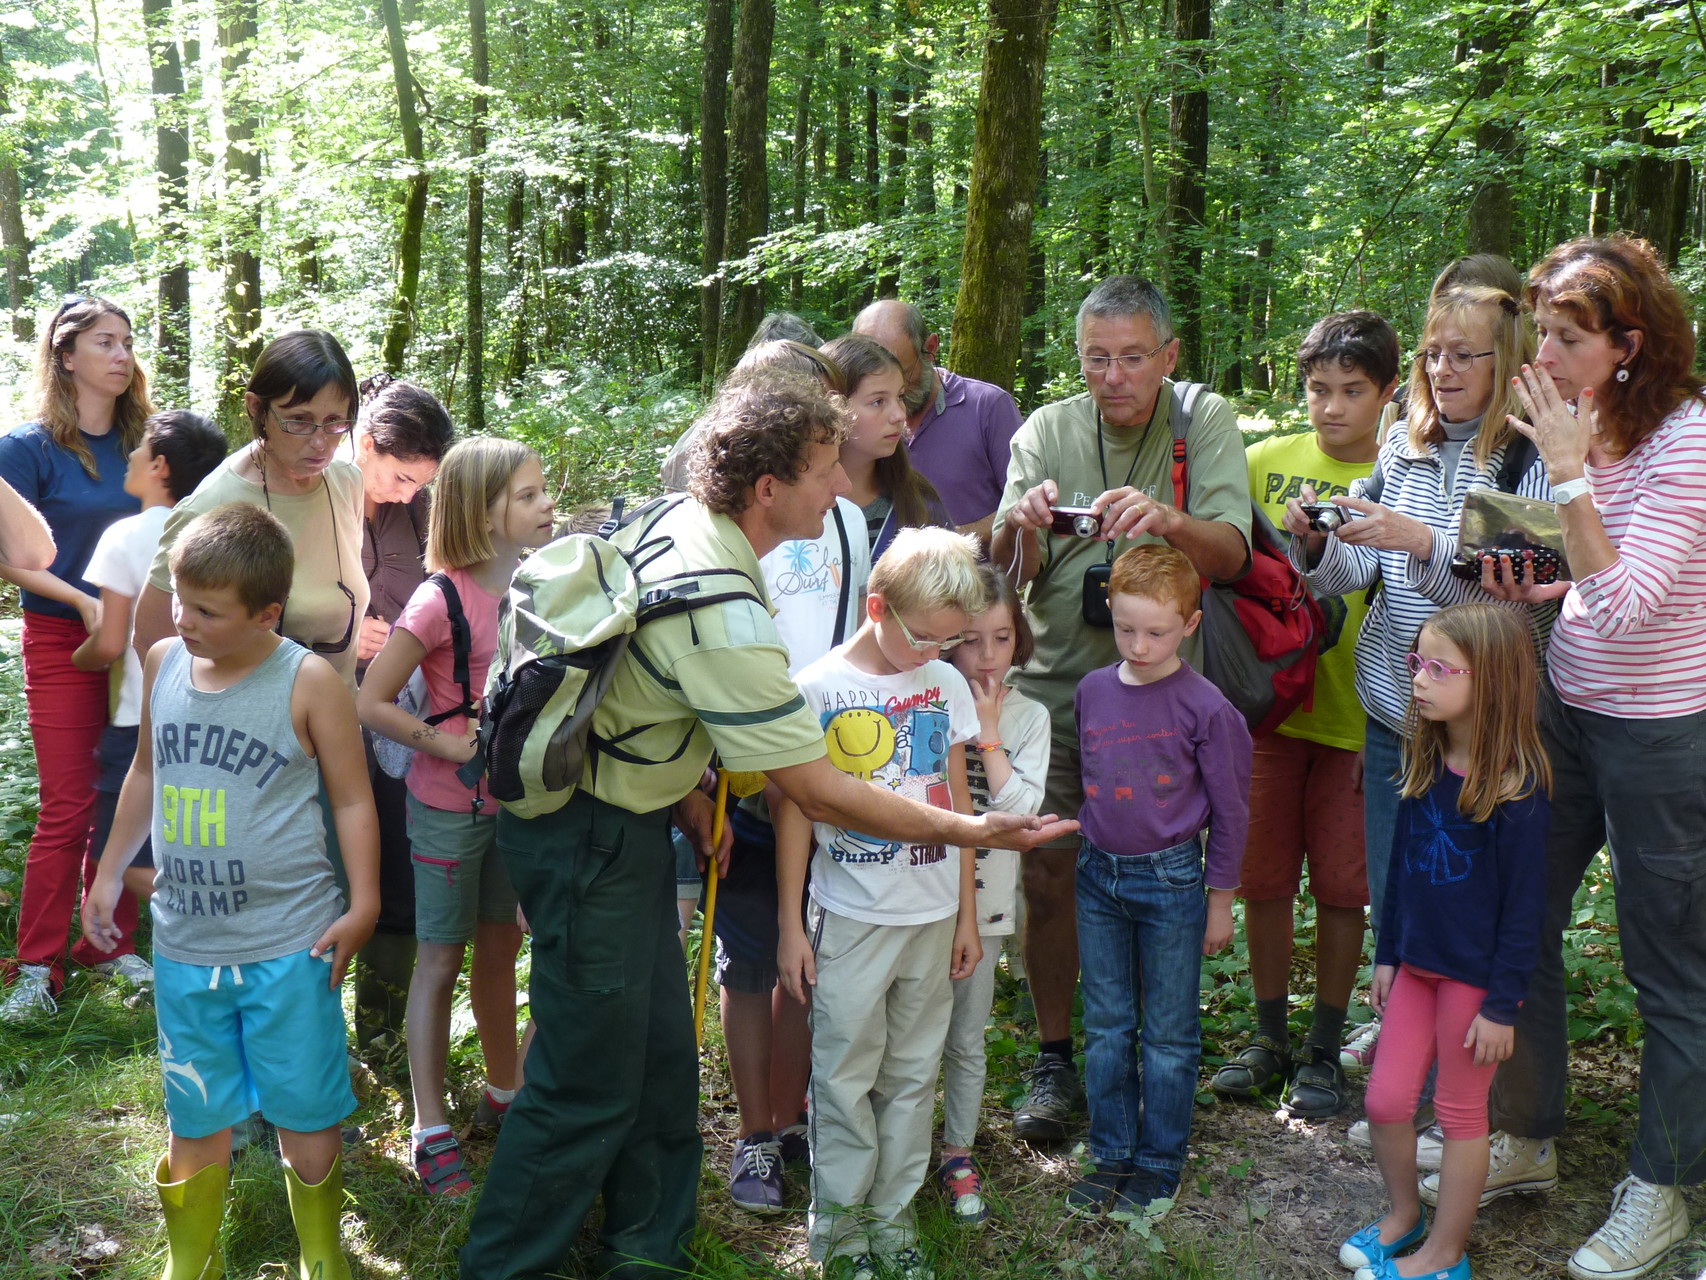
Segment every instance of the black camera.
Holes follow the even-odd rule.
[[[1051,531],[1054,535],[1093,539],[1099,537],[1102,531],[1102,518],[1087,507],[1051,507]]]
[[[1346,514],[1343,508],[1331,502],[1300,503],[1302,510],[1308,518],[1308,526],[1311,530],[1322,533],[1333,533],[1345,523]]]
[[[1113,625],[1108,587],[1110,579],[1112,564],[1105,562],[1092,565],[1086,569],[1082,583],[1081,616],[1086,625],[1104,629],[1111,629]]]

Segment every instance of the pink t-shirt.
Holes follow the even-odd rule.
[[[428,686],[428,714],[437,714],[461,704],[463,691],[453,675],[454,659],[447,604],[438,586],[429,580],[416,589],[395,625],[414,636],[427,650],[420,666]],[[469,683],[476,702],[482,694],[497,641],[497,615],[501,597],[483,590],[464,569],[444,571],[457,589],[470,632]],[[463,785],[455,776],[458,765],[419,751],[407,777],[407,788],[419,801],[433,808],[450,811],[469,811],[476,791]],[[467,716],[455,716],[437,726],[449,734],[473,732]]]

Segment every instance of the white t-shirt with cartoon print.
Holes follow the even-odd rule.
[[[795,679],[808,705],[824,726],[830,761],[845,773],[884,785],[906,797],[952,810],[947,773],[949,747],[974,740],[980,728],[971,691],[963,676],[945,661],[935,660],[911,672],[875,676],[848,663],[843,645],[802,670]],[[817,823],[809,893],[822,908],[865,924],[922,925],[954,915],[959,907],[960,858],[957,847],[903,843]]]

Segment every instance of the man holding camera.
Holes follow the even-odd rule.
[[[1205,391],[1196,399],[1186,440],[1187,512],[1174,503],[1171,379],[1179,355],[1168,304],[1156,285],[1138,276],[1114,276],[1100,283],[1083,302],[1077,316],[1078,350],[1088,392],[1035,411],[1013,439],[1006,489],[995,519],[990,560],[1030,587],[1028,603],[1036,641],[1036,655],[1013,679],[1020,690],[1049,708],[1054,729],[1044,811],[1074,817],[1083,803],[1072,697],[1084,674],[1119,661],[1111,628],[1085,616],[1106,618],[1106,569],[1126,547],[1160,541],[1180,549],[1206,578],[1223,581],[1237,577],[1247,565],[1251,509],[1243,441],[1232,407],[1221,397]],[[1040,1050],[1026,1099],[1014,1116],[1017,1135],[1031,1141],[1061,1141],[1084,1096],[1073,1065],[1070,1019],[1078,968],[1074,881],[1078,841],[1075,837],[1033,851],[1023,860],[1025,900],[1024,958],[1039,1025]],[[1201,628],[1179,648],[1186,661],[1201,670]]]

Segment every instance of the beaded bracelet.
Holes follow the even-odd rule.
[[[975,745],[980,752],[1001,749],[1004,745],[1000,739],[992,742],[980,742]]]

